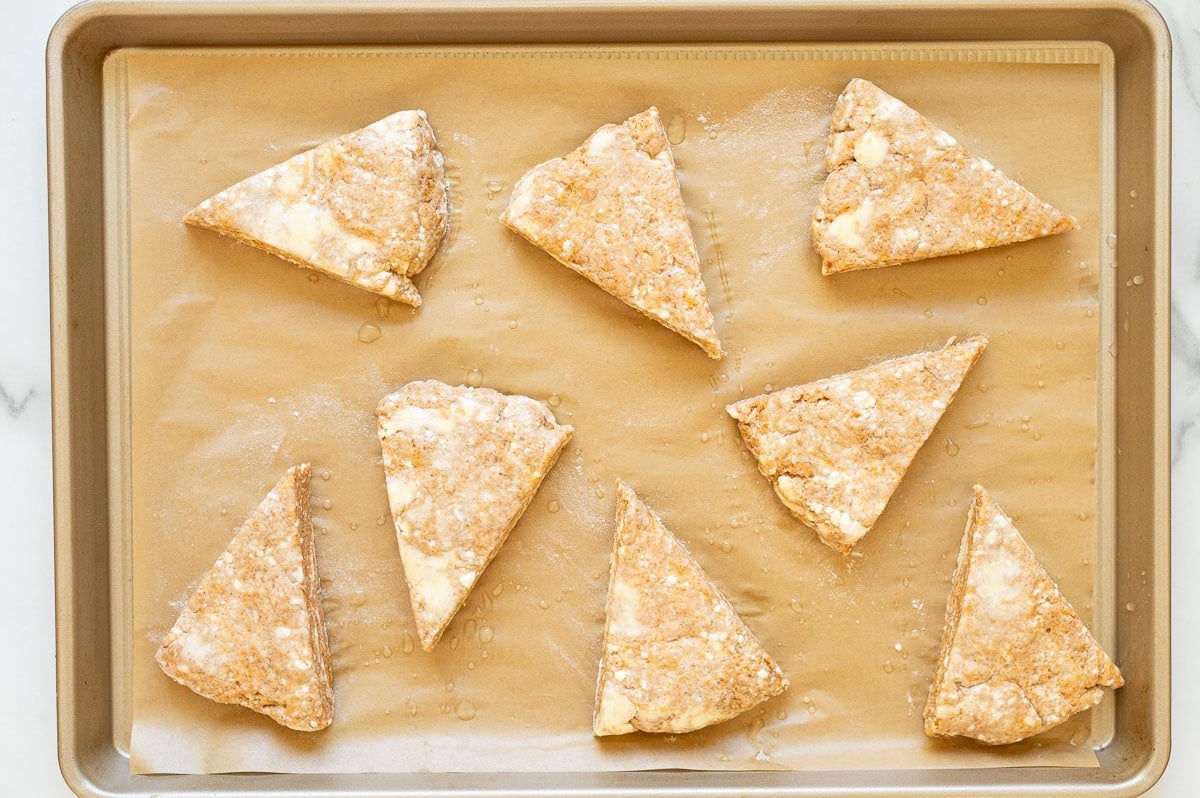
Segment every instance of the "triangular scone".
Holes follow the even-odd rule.
[[[659,112],[654,106],[618,125],[604,125],[573,152],[534,167],[518,181],[500,221],[558,260],[627,304],[700,346],[712,359],[723,357],[701,274],[695,243],[688,223],[670,147]]]
[[[402,111],[295,156],[206,199],[185,217],[185,223],[210,229],[355,286],[418,307],[422,301],[410,278],[426,266],[448,229],[447,183],[442,158],[424,111]]]
[[[503,394],[486,388],[454,387],[433,380],[409,383],[380,402],[377,413],[388,496],[421,647],[431,650],[523,513],[574,430],[570,426],[559,425],[546,405],[525,396]]]
[[[651,509],[624,482],[617,481],[617,526],[610,576],[602,657],[600,664],[593,726],[595,736],[624,734],[635,731],[682,733],[725,721],[786,690],[789,683],[780,668],[723,595]]]
[[[974,486],[974,498],[960,550],[947,609],[938,667],[924,713],[924,729],[929,736],[965,736],[993,745],[1016,742],[1066,721],[1069,717],[1100,702],[1105,687],[1117,688],[1125,684],[1119,671],[1081,621],[1010,520],[980,486]]]
[[[240,529],[209,571],[205,574],[155,656],[165,674],[205,697],[221,703],[239,704],[267,715],[281,725],[304,732],[326,728],[333,719],[332,671],[316,571],[309,493],[310,465],[304,464],[290,468]]]
[[[826,153],[827,178],[812,216],[811,235],[826,275],[851,270],[881,267],[1008,244],[1078,229],[1075,220],[1042,201],[906,105],[866,80],[852,79],[836,101]]]
[[[953,337],[943,348],[899,358],[856,371],[754,397],[727,406],[726,411],[738,421],[742,438],[757,460],[760,472],[772,481],[776,493],[794,516],[816,531],[823,543],[846,553],[872,528],[916,455],[955,396],[965,376],[987,345],[985,337],[972,337],[957,343]]]

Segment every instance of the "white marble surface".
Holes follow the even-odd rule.
[[[6,221],[0,256],[0,477],[0,506],[8,509],[4,556],[0,558],[0,684],[5,686],[4,722],[0,724],[0,783],[6,796],[70,796],[57,767],[55,707],[47,261],[44,113],[44,46],[51,24],[71,3],[67,0],[0,0],[0,134],[4,187],[0,194],[0,218]],[[1193,619],[1200,606],[1200,584],[1188,567],[1200,560],[1200,382],[1200,159],[1194,151],[1200,141],[1200,0],[1152,0],[1169,22],[1174,41],[1174,120],[1173,355],[1173,538],[1174,754],[1165,776],[1149,794],[1159,798],[1195,795],[1200,778],[1200,629]]]

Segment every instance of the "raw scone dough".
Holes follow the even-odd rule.
[[[658,110],[654,106],[618,125],[603,125],[572,153],[535,166],[518,181],[500,221],[558,260],[627,304],[700,346],[712,359],[723,357],[700,270],[698,255],[686,215],[668,139]]]
[[[617,528],[612,559],[602,657],[599,673],[594,718],[594,735],[603,736],[640,731],[683,733],[725,721],[786,690],[789,680],[729,603],[696,562],[657,517],[624,482],[617,481]]]
[[[410,277],[424,269],[448,230],[447,184],[442,157],[424,111],[401,111],[363,128],[337,138],[246,179],[203,201],[185,217],[185,223],[213,230],[355,286],[416,307],[422,301]]]
[[[826,153],[827,178],[812,217],[811,229],[814,246],[822,258],[824,274],[881,267],[1008,244],[1078,229],[1075,220],[1042,201],[985,160],[974,155],[916,111],[868,81],[852,79],[836,101]]]
[[[157,651],[156,661],[167,675],[206,698],[222,703],[238,704],[267,715],[281,725],[304,732],[327,728],[333,717],[332,671],[316,572],[309,497],[310,465],[291,467],[239,530],[210,570],[202,577],[185,608]]]
[[[526,396],[506,395],[487,388],[455,387],[431,380],[410,383],[381,400],[377,413],[388,497],[421,646],[431,651],[523,513],[573,432],[572,427],[557,424],[548,407]]]
[[[937,671],[924,713],[925,733],[934,737],[966,736],[993,745],[1016,742],[1057,725],[1100,702],[1104,688],[1119,688],[1125,683],[1119,671],[1088,630],[1038,561],[1011,521],[980,486],[975,486],[973,503],[962,542],[948,605]]]
[[[771,480],[777,495],[797,518],[815,530],[825,544],[846,553],[873,527],[914,458],[957,393],[961,383],[988,343],[984,337],[972,337],[957,343],[953,338],[941,349],[898,358],[856,371],[742,400],[727,407],[763,475]]]

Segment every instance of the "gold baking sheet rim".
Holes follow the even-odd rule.
[[[109,240],[111,344],[128,379],[110,382],[114,463],[114,627],[129,635],[116,648],[116,739],[129,740],[133,772],[772,769],[1096,765],[1091,748],[1111,738],[1111,710],[1105,707],[1059,730],[1005,750],[925,741],[919,725],[970,483],[983,482],[1000,500],[1110,651],[1112,623],[1108,446],[1111,435],[1111,293],[1111,55],[1106,47],[1047,42],[1027,45],[573,47],[120,51],[106,63],[110,230]],[[544,398],[578,434],[435,654],[410,651],[411,623],[387,512],[370,410],[386,390],[418,377],[473,382]],[[850,76],[872,77],[1049,200],[1075,213],[1084,229],[1068,236],[929,264],[821,279],[806,234],[832,98]],[[417,312],[321,279],[234,243],[180,226],[182,213],[213,191],[315,143],[404,107],[425,107],[438,133],[452,182],[453,232],[418,284],[427,303]],[[611,479],[628,478],[693,551],[792,675],[793,690],[754,713],[690,736],[593,741],[589,721],[611,529]],[[297,736],[241,709],[211,705],[165,679],[149,657],[195,581],[284,466],[303,458],[315,462],[320,557],[337,681],[339,719],[322,735]],[[529,165],[569,150],[601,122],[618,120],[654,102],[683,135],[674,150],[727,360],[717,365],[512,237],[495,220],[514,181]],[[776,386],[812,379],[978,331],[993,342],[856,559],[842,560],[786,515],[742,452],[722,404]],[[384,333],[371,345],[356,340],[365,323]]]

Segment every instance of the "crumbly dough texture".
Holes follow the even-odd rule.
[[[334,709],[330,656],[320,597],[309,502],[310,465],[303,464],[290,468],[237,533],[209,571],[204,576],[158,650],[155,659],[166,674],[202,696],[221,703],[239,704],[266,715],[285,727],[301,731],[322,730],[332,722]]]
[[[617,125],[604,125],[573,152],[534,167],[518,181],[500,221],[561,262],[642,313],[700,346],[712,359],[723,357],[703,282],[695,243],[687,220],[671,150],[659,112],[653,107]]]
[[[827,178],[811,220],[812,241],[822,260],[824,274],[888,266],[939,256],[962,253],[1061,233],[1079,228],[1075,220],[1041,200],[905,104],[868,81],[856,78],[850,81],[835,103],[826,153]]]
[[[624,734],[634,731],[684,733],[727,720],[786,690],[790,684],[780,668],[707,575],[649,507],[623,482],[617,481],[617,526],[611,567],[602,658],[600,663],[593,729],[596,736]]]
[[[350,284],[416,307],[422,302],[411,278],[426,266],[448,230],[447,184],[442,156],[423,110],[400,111],[361,129],[336,138],[240,182],[202,202],[185,217],[185,223],[215,231]]]
[[[571,426],[558,424],[550,410],[541,403],[525,396],[503,394],[487,388],[455,387],[431,380],[410,383],[381,400],[377,413],[388,496],[417,629],[423,649],[431,651],[485,569],[497,553],[573,433]]]
[[[1057,725],[1100,702],[1105,687],[1118,688],[1124,684],[1122,676],[1044,570],[1011,521],[980,486],[975,486],[973,503],[961,546],[947,610],[939,663],[924,713],[925,734],[938,737],[965,736],[993,745],[1016,742]]]
[[[742,400],[727,406],[759,468],[793,515],[816,531],[822,542],[847,555],[876,522],[915,456],[955,396],[965,376],[985,348],[988,340],[980,336],[957,342],[952,338],[941,349],[894,359],[864,369]]]

